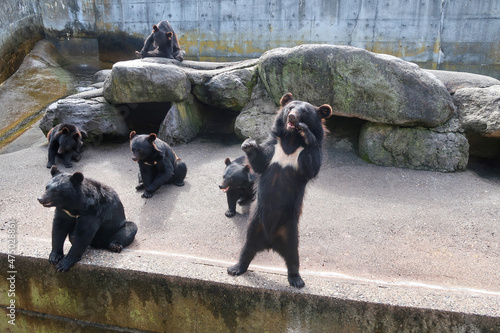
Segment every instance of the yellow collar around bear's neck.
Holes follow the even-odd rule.
[[[63,210],[66,214],[72,218],[75,218],[76,219],[80,217],[80,215],[72,215],[68,210],[64,209]]]

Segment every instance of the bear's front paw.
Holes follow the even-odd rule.
[[[248,152],[252,150],[257,148],[258,146],[257,142],[253,139],[249,138],[250,139],[246,139],[241,146],[241,148],[244,152]]]
[[[54,265],[58,263],[64,258],[64,254],[60,254],[56,252],[52,252],[49,257],[49,262]]]
[[[229,209],[225,212],[225,216],[227,217],[231,217],[235,216],[236,212]]]
[[[245,271],[246,273],[246,269],[242,269],[241,265],[238,263],[228,268],[227,271],[229,275],[236,276],[243,274]]]
[[[145,191],[141,196],[141,197],[146,198],[151,198],[153,196],[153,192]]]
[[[68,163],[64,163],[64,164],[66,168],[70,168],[73,167],[73,164],[69,162]]]
[[[67,257],[66,257],[60,261],[56,266],[56,270],[59,272],[63,272],[67,271],[73,266],[76,261],[72,260]]]
[[[142,183],[138,185],[134,188],[137,190],[143,190],[145,188],[143,184]]]
[[[121,244],[117,243],[111,243],[110,245],[109,243],[108,249],[113,252],[120,253],[122,251],[123,247]]]
[[[295,127],[296,130],[301,133],[308,129],[308,126],[304,123],[300,122],[296,124]]]
[[[290,286],[297,288],[302,288],[305,286],[305,282],[302,279],[300,275],[296,275],[292,276],[288,276],[288,279]]]
[[[46,166],[46,167],[50,169],[53,165],[54,165],[56,164],[52,162],[48,162]]]

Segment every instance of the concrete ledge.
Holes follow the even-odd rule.
[[[77,265],[67,273],[56,273],[47,260],[33,257],[17,256],[15,266],[20,267],[16,276],[16,330],[29,331],[35,324],[39,330],[52,332],[85,330],[85,332],[124,331],[183,332],[205,331],[217,332],[254,331],[281,332],[288,330],[314,332],[421,332],[430,331],[437,332],[470,331],[495,332],[500,329],[500,318],[427,309],[379,304],[269,288],[259,288],[208,281],[201,279],[89,265]],[[9,282],[2,278],[0,283],[2,311],[7,312]],[[6,320],[1,320],[0,327],[6,332],[10,327]],[[0,254],[0,262],[7,262],[7,254]]]

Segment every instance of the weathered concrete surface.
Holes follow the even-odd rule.
[[[123,329],[157,332],[277,332],[293,331],[300,332],[395,332],[400,333],[413,332],[494,331],[500,328],[500,319],[453,312],[445,312],[415,307],[401,307],[369,302],[365,302],[271,288],[241,286],[166,274],[148,273],[126,269],[110,269],[106,267],[83,265],[64,274],[54,273],[53,268],[46,260],[30,257],[18,257],[17,266],[30,266],[30,273],[21,275],[16,281],[17,303],[24,311],[17,313],[16,329],[30,331],[36,322],[37,331],[64,332],[74,332],[80,330],[87,332],[108,332]],[[9,288],[7,279],[1,279],[0,288],[3,297]],[[9,331],[9,326],[4,319],[0,325],[4,332]],[[52,318],[40,322],[40,313],[48,314]],[[7,261],[7,256],[0,253],[0,260]],[[2,298],[0,303],[4,305],[6,300]],[[81,321],[68,320],[70,317]],[[3,313],[8,311],[2,306]]]
[[[90,5],[84,0],[55,0],[41,7],[46,33],[50,39],[68,33],[71,38],[98,34],[104,57],[111,57],[114,49],[123,50],[133,56],[133,51],[126,48],[133,43],[138,43],[139,51],[141,40],[150,33],[152,25],[162,20],[169,20],[178,34],[181,46],[186,50],[188,56],[200,60],[234,57],[257,57],[267,50],[278,47],[290,47],[307,43],[323,43],[355,46],[375,52],[391,54],[409,61],[432,63],[434,67],[465,63],[498,66],[500,17],[500,4],[495,0],[487,0],[476,3],[467,0],[445,1],[402,2],[393,0],[355,1],[339,0],[304,1],[282,0],[262,3],[243,0],[230,1],[224,0],[212,1],[208,4],[203,0],[133,1],[110,0]]]
[[[20,66],[24,58],[33,48],[38,41],[44,38],[43,23],[38,0],[4,0],[0,2],[0,84],[13,74]]]
[[[471,164],[468,171],[452,174],[427,172],[369,165],[360,160],[355,154],[333,148],[329,137],[325,143],[325,159],[318,179],[308,186],[300,227],[301,272],[307,287],[298,291],[287,286],[285,262],[273,252],[258,254],[247,273],[235,278],[226,274],[226,268],[236,261],[244,241],[247,209],[239,207],[233,219],[225,218],[226,198],[217,185],[221,180],[225,157],[241,156],[240,143],[222,143],[201,138],[173,149],[189,165],[185,187],[164,186],[150,199],[143,199],[135,189],[138,167],[131,159],[128,143],[89,147],[71,171],[82,171],[86,176],[105,182],[116,190],[124,204],[127,218],[139,224],[139,231],[133,244],[120,254],[91,249],[68,274],[57,274],[46,262],[50,251],[50,232],[53,210],[42,207],[36,200],[50,177],[46,167],[47,149],[44,136],[40,134],[27,143],[18,142],[16,151],[0,156],[0,199],[0,243],[6,244],[9,223],[14,223],[18,242],[16,254],[32,258],[18,261],[19,307],[33,312],[55,308],[50,316],[62,329],[87,324],[73,319],[120,326],[133,317],[138,327],[151,328],[145,325],[177,325],[177,320],[198,330],[217,324],[221,331],[238,329],[257,331],[288,328],[312,332],[324,323],[356,332],[403,332],[401,326],[410,332],[495,331],[500,330],[500,255],[498,210],[500,194],[498,166],[491,168],[478,164]],[[20,326],[22,321],[42,323],[39,314],[19,311]],[[7,300],[4,279],[0,299],[4,310]],[[120,308],[124,316],[116,317]],[[27,275],[31,269],[36,277]]]
[[[74,76],[62,67],[64,60],[51,43],[44,39],[36,44],[17,71],[0,86],[0,100],[2,107],[0,114],[0,147],[4,145],[13,139],[22,132],[23,127],[28,126],[35,121],[41,116],[40,111],[47,105],[57,99],[71,93],[74,88]]]

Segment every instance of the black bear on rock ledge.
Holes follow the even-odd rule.
[[[256,199],[252,206],[247,234],[246,242],[241,252],[238,263],[228,268],[228,274],[233,275],[239,275],[245,272],[257,252],[268,249],[272,249],[280,254],[285,260],[288,271],[288,280],[291,286],[301,289],[305,284],[299,273],[298,236],[298,224],[302,209],[302,204],[306,186],[308,181],[316,177],[320,169],[322,158],[322,144],[324,136],[324,127],[323,120],[331,116],[332,108],[327,104],[317,107],[306,102],[293,100],[292,94],[288,93],[281,98],[281,107],[275,119],[270,138],[260,146],[254,139],[247,139],[242,145],[242,149],[246,154],[252,168],[258,175],[256,191]]]
[[[163,57],[183,61],[185,53],[180,47],[177,36],[172,27],[168,21],[160,21],[157,25],[153,25],[152,33],[146,38],[144,45],[141,51],[135,53],[143,58],[146,57]],[[153,44],[154,50],[148,51]]]

